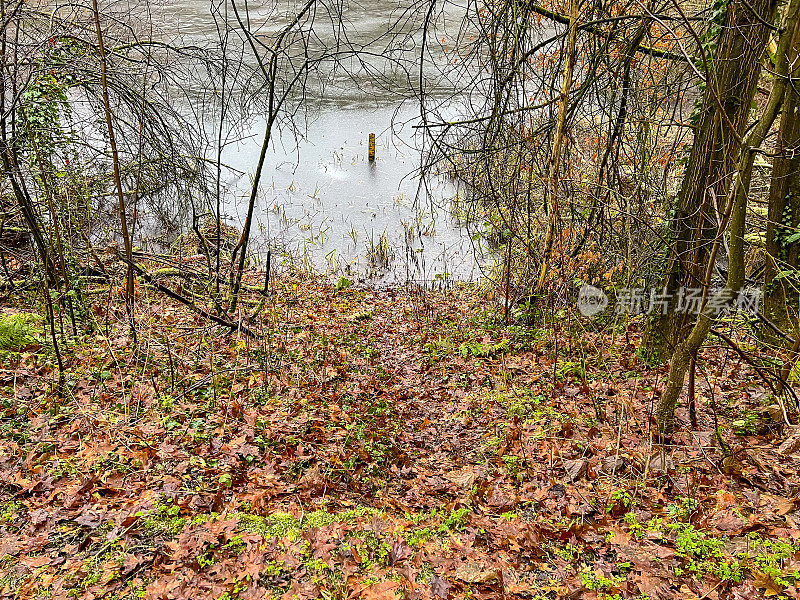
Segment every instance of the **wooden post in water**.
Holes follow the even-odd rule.
[[[374,162],[375,158],[375,134],[370,132],[369,137],[369,144],[368,157],[370,162]]]

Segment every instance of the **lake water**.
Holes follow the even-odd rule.
[[[391,69],[381,57],[369,57],[364,65],[350,69],[350,74],[322,69],[323,86],[314,78],[308,87],[300,120],[300,139],[285,130],[273,139],[267,158],[255,212],[254,247],[262,256],[268,248],[321,271],[370,278],[383,282],[442,278],[473,279],[479,272],[470,236],[448,213],[449,200],[456,192],[452,186],[439,180],[420,186],[420,140],[413,125],[418,123],[419,105],[413,98],[407,72]],[[251,181],[259,154],[265,126],[264,117],[247,121],[239,134],[243,139],[226,147],[221,160],[232,169],[225,170],[226,200],[223,208],[229,222],[238,226],[244,222]],[[218,39],[208,0],[170,0],[151,4],[156,30],[169,31],[175,41],[203,46]],[[380,38],[396,16],[397,7],[386,0],[377,0],[345,10],[348,43],[358,46]],[[265,41],[286,23],[285,5],[249,1],[250,26]],[[409,17],[404,27],[408,54],[398,53],[404,59],[414,60],[412,46],[419,41],[421,21]],[[445,97],[453,91],[432,72],[429,82],[430,91]],[[368,162],[368,134],[376,133],[376,161]],[[323,26],[316,30],[324,43],[333,42],[333,27]],[[385,76],[381,84],[374,81],[373,72]],[[458,14],[444,15],[456,23]],[[389,269],[380,268],[387,259],[391,265]]]

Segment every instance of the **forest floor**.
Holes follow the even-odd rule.
[[[536,327],[503,324],[496,308],[468,284],[445,291],[341,289],[309,277],[277,279],[266,307],[250,325],[260,339],[224,330],[146,286],[138,290],[135,349],[119,292],[90,295],[97,331],[72,342],[66,354],[66,394],[56,399],[53,351],[45,346],[0,355],[0,598],[313,599],[626,598],[713,600],[800,596],[800,457],[777,452],[784,434],[761,416],[769,391],[752,368],[729,348],[709,346],[697,362],[698,431],[691,431],[686,409],[679,409],[678,433],[664,446],[654,441],[651,414],[667,372],[639,359],[637,322],[596,324],[562,311]],[[2,313],[37,310],[8,298]],[[713,433],[718,423],[724,451]]]

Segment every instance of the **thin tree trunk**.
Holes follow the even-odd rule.
[[[565,135],[569,96],[572,85],[574,68],[576,60],[576,47],[579,13],[579,0],[571,0],[569,29],[559,108],[553,142],[550,166],[547,183],[547,196],[545,200],[548,217],[548,223],[545,238],[545,246],[538,280],[536,288],[537,294],[542,290],[551,256],[558,220],[559,205],[558,201],[559,171],[563,142]]]
[[[134,297],[135,293],[132,248],[132,242],[127,221],[126,204],[121,180],[120,165],[107,82],[107,61],[103,35],[100,20],[100,14],[97,0],[92,0],[101,69],[101,84],[104,109],[111,150],[114,181],[118,198],[119,210],[125,254],[127,260],[126,291],[126,303],[130,324],[131,333],[135,344],[136,335],[134,319]]]
[[[277,92],[276,87],[279,54],[283,49],[284,41],[291,31],[312,8],[318,0],[308,0],[298,11],[291,22],[284,27],[276,38],[268,65],[264,65],[253,40],[253,35],[240,17],[235,1],[231,4],[240,27],[245,31],[248,43],[258,61],[263,74],[269,83],[268,101],[269,105],[267,122],[260,153],[248,203],[248,210],[241,237],[233,251],[231,260],[235,265],[238,252],[238,264],[234,273],[232,271],[231,313],[235,312],[238,301],[238,295],[241,285],[253,219],[254,208],[257,197],[267,150],[271,141],[272,131],[275,121],[290,90],[299,79],[298,73],[280,96]],[[308,66],[307,62],[299,71],[303,73]]]
[[[0,29],[0,159],[3,169],[2,175],[8,178],[11,185],[13,194],[21,210],[24,219],[30,231],[42,262],[48,282],[55,285],[57,281],[56,271],[50,259],[49,247],[45,240],[32,202],[26,191],[20,183],[22,179],[17,164],[14,149],[9,141],[6,98],[10,86],[13,97],[14,80],[13,76],[7,77],[7,32],[6,25],[13,20],[13,16],[9,18],[7,11],[7,0],[0,0],[0,21],[2,25]],[[11,65],[16,62],[12,56]],[[8,79],[12,80],[8,87]],[[17,10],[11,10],[13,15]]]

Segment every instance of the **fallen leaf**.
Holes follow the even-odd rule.
[[[366,600],[396,600],[400,597],[398,591],[399,583],[391,580],[387,580],[371,585],[358,596]]]
[[[764,596],[778,596],[782,594],[784,590],[784,587],[775,582],[773,579],[760,570],[754,570],[753,573],[755,586],[760,589],[765,589]]]
[[[494,569],[486,569],[484,563],[469,563],[459,567],[456,571],[455,577],[466,583],[473,584],[484,584],[499,579],[499,572]]]
[[[578,459],[574,460],[565,460],[563,461],[566,472],[566,480],[570,482],[574,482],[586,474],[589,462],[588,459]]]
[[[778,452],[783,455],[787,456],[800,450],[800,426],[795,426],[790,429],[787,437],[778,448]]]
[[[478,477],[476,473],[468,468],[451,471],[444,475],[446,479],[458,486],[465,489],[470,489],[477,479]]]
[[[394,565],[412,556],[412,549],[402,541],[393,541],[390,545],[388,553],[388,557],[391,565]]]
[[[449,592],[452,585],[437,575],[433,573],[431,580],[431,592],[436,596],[445,600],[448,598]]]

